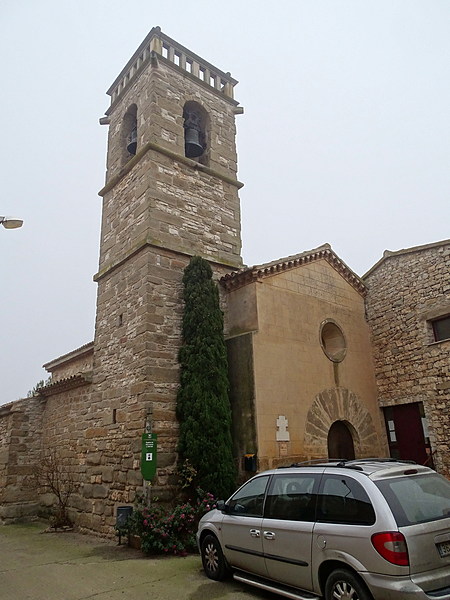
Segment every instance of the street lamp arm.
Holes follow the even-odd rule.
[[[23,220],[15,217],[12,217],[0,216],[0,224],[2,224],[4,228],[8,229],[12,229],[19,228],[23,225]]]

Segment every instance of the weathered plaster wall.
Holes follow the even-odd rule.
[[[296,460],[327,456],[327,433],[334,420],[344,420],[355,429],[354,444],[358,456],[385,455],[387,450],[380,420],[368,328],[364,314],[364,298],[323,259],[312,263],[264,278],[230,294],[231,314],[248,314],[247,325],[254,329],[255,308],[248,310],[256,298],[258,325],[253,337],[257,433],[260,468]],[[347,355],[341,363],[333,363],[325,356],[320,343],[320,324],[327,319],[332,319],[342,328],[347,344]],[[276,442],[277,419],[280,414],[288,418],[290,441],[286,443]],[[239,330],[245,328],[245,319],[236,319]],[[239,309],[245,302],[248,308],[240,313]]]
[[[45,365],[46,370],[51,373],[52,383],[63,379],[72,377],[81,373],[91,373],[93,368],[93,344],[91,343],[81,349],[78,354],[75,350],[73,358],[71,355],[66,361],[62,356],[60,360],[53,361]]]
[[[245,454],[258,454],[258,443],[256,427],[255,391],[252,332],[227,339],[230,390],[229,394],[232,414],[233,453],[241,479],[245,479],[244,472],[245,468],[244,459]]]

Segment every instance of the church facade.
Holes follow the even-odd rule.
[[[247,419],[239,423],[235,418],[235,455],[246,454],[252,447],[257,451],[260,467],[269,468],[290,462],[327,457],[353,458],[385,455],[387,451],[377,403],[377,391],[373,368],[369,328],[365,318],[365,285],[336,255],[328,244],[320,248],[265,265],[242,270],[225,276],[221,281],[227,293],[228,341],[233,414],[240,415],[244,412],[254,416],[253,428],[248,428]]]
[[[158,434],[157,474],[151,486],[157,497],[169,499],[176,486],[178,424],[175,413],[179,373],[178,358],[181,336],[183,271],[194,254],[209,260],[221,292],[228,352],[235,460],[242,480],[256,470],[303,460],[328,457],[408,456],[412,448],[392,442],[401,429],[405,406],[414,405],[417,440],[425,453],[419,456],[449,476],[448,424],[450,379],[446,325],[450,311],[449,269],[450,241],[394,258],[386,257],[361,279],[327,245],[260,266],[245,267],[242,263],[235,118],[243,110],[234,98],[234,79],[154,27],[108,90],[112,102],[101,122],[108,127],[107,173],[104,187],[100,249],[95,340],[44,365],[52,379],[36,396],[0,406],[0,522],[37,514],[53,500],[45,495],[36,498],[26,481],[47,448],[55,448],[71,466],[77,485],[69,511],[77,527],[107,535],[112,533],[118,505],[130,504],[145,487],[140,470],[141,436],[146,431]],[[413,278],[421,310],[419,320],[431,335],[436,320],[443,332],[440,339],[426,338],[431,350],[411,358],[410,342],[399,336],[394,351],[387,333],[397,315],[409,323],[408,295],[401,291],[395,299],[395,268],[403,272],[402,260],[419,260],[422,274],[429,265],[427,291],[421,296],[421,278]],[[425,361],[419,378],[411,368],[400,393],[395,360]],[[439,272],[440,287],[430,285]],[[401,299],[403,309],[389,308]],[[421,258],[438,253],[425,264]]]

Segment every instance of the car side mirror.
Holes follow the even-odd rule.
[[[219,500],[216,505],[216,508],[222,512],[224,513],[228,513],[229,511],[229,506],[223,500]]]

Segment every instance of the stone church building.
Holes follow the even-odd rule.
[[[389,456],[412,458],[450,477],[450,365],[450,240],[388,253],[361,279],[326,245],[253,268],[242,264],[240,211],[234,117],[244,112],[234,97],[235,80],[154,27],[108,90],[111,103],[100,123],[109,127],[106,182],[100,193],[103,199],[99,268],[94,278],[98,285],[95,340],[44,365],[52,378],[35,396],[0,406],[0,522],[35,515],[52,500],[31,491],[25,481],[48,448],[55,448],[71,465],[78,484],[69,512],[78,527],[111,536],[118,506],[132,503],[144,484],[140,469],[141,435],[148,430],[158,435],[157,473],[152,485],[157,497],[169,497],[176,484],[177,439],[176,398],[179,377],[178,352],[181,343],[182,273],[193,254],[209,260],[220,289],[229,359],[230,397],[233,416],[234,457],[242,480],[256,470],[313,458]]]

